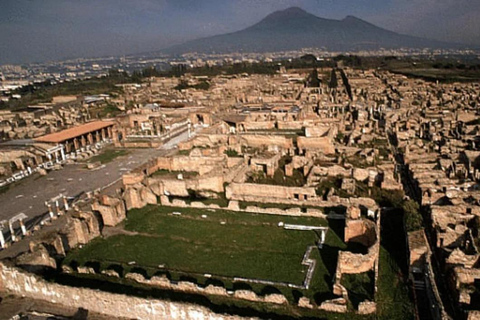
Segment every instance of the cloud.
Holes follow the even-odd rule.
[[[480,16],[480,1],[462,0],[398,0],[393,2],[389,9],[377,15],[370,16],[371,21],[380,25],[388,27],[392,30],[408,34],[448,41],[464,43],[472,43],[480,45],[480,38],[477,31],[480,30],[480,20],[476,17]]]

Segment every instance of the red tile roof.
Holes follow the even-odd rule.
[[[34,139],[34,140],[38,142],[57,143],[63,142],[85,134],[105,128],[113,125],[115,123],[111,121],[95,121],[87,123],[71,128],[67,129],[54,133],[50,134]]]

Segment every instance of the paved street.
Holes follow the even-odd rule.
[[[130,149],[130,154],[119,157],[97,169],[89,170],[85,168],[85,164],[80,163],[69,165],[65,165],[63,169],[49,172],[46,176],[33,175],[18,182],[11,186],[7,191],[0,195],[0,221],[8,219],[19,213],[23,213],[27,215],[29,219],[47,212],[45,201],[57,196],[61,193],[70,197],[99,188],[106,186],[120,179],[123,174],[154,157],[166,154],[180,142],[189,138],[186,132],[174,138],[161,148],[157,149]]]

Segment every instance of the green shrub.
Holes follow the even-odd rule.
[[[229,157],[238,157],[239,155],[237,151],[232,149],[228,149],[224,151],[224,155],[225,154]]]

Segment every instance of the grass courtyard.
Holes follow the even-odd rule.
[[[114,264],[125,266],[131,261],[135,261],[135,267],[144,269],[148,275],[153,275],[157,271],[179,272],[192,278],[198,283],[205,282],[204,274],[209,274],[230,289],[234,277],[264,280],[302,285],[308,268],[301,263],[307,247],[314,244],[319,236],[313,231],[285,230],[279,223],[325,226],[330,225],[326,220],[312,217],[292,217],[256,214],[218,210],[148,206],[144,208],[129,211],[123,228],[131,233],[96,239],[82,248],[71,251],[63,263],[83,265],[93,261],[98,262],[104,267]],[[331,279],[334,273],[339,249],[345,249],[345,245],[335,230],[331,229],[327,233],[326,242],[322,250],[315,249],[310,257],[317,260],[315,272],[309,290],[301,290],[302,294],[319,301],[330,295],[331,287]],[[291,288],[279,285],[277,289],[288,297],[293,297]],[[260,294],[264,288],[251,283],[252,288]]]

